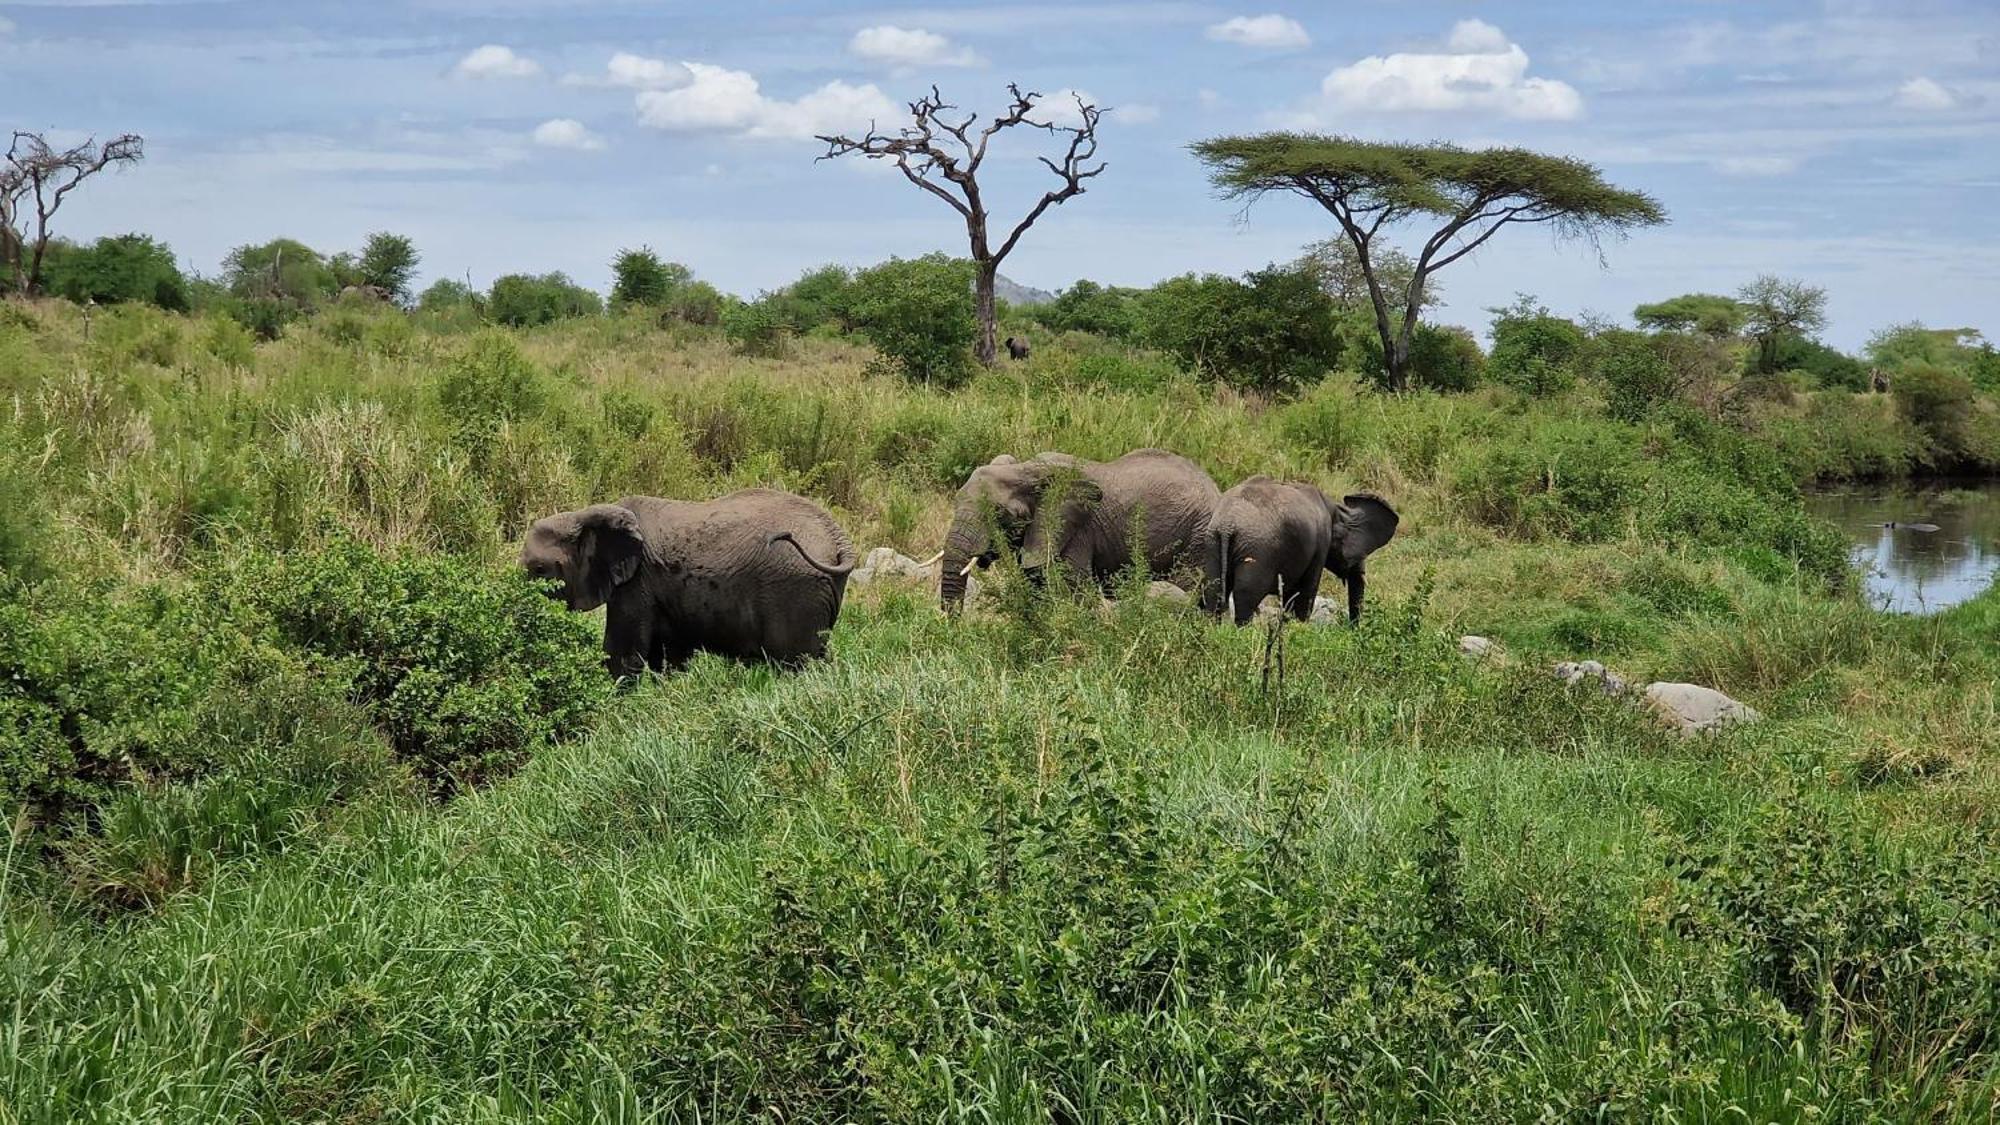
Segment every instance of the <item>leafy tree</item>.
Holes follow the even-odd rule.
[[[998,310],[996,294],[999,267],[1027,230],[1050,208],[1085,192],[1085,182],[1105,171],[1104,162],[1088,167],[1096,157],[1099,108],[1076,96],[1076,125],[1063,124],[1037,106],[1041,95],[1009,84],[1012,104],[975,135],[970,132],[979,116],[970,113],[961,121],[952,120],[959,108],[943,101],[937,88],[909,105],[912,121],[891,135],[873,128],[859,139],[836,134],[817,137],[829,146],[820,160],[855,154],[867,159],[891,159],[908,181],[947,203],[966,222],[979,332],[974,351],[980,363],[990,366],[996,362]],[[1023,126],[1067,139],[1059,159],[1038,158],[1062,183],[1058,189],[1046,191],[995,248],[989,232],[989,215],[977,177],[993,137],[1008,129]]]
[[[1364,268],[1355,245],[1345,237],[1318,241],[1307,245],[1296,265],[1312,274],[1328,297],[1343,311],[1372,310],[1369,282],[1369,269]],[[1408,294],[1415,274],[1415,262],[1401,250],[1385,245],[1371,252],[1372,269],[1384,290],[1390,293]],[[1433,308],[1441,303],[1435,285],[1424,287],[1419,296],[1420,308]]]
[[[337,292],[337,278],[325,258],[311,248],[293,239],[279,238],[264,244],[239,246],[223,260],[223,280],[232,294],[238,297],[274,300],[308,308]]]
[[[692,279],[691,271],[684,265],[666,261],[649,247],[621,250],[613,262],[614,282],[610,303],[615,310],[635,305],[656,308],[665,307],[677,289]]]
[[[409,299],[411,283],[420,257],[410,238],[384,231],[370,234],[355,265],[360,284],[373,287],[387,293],[397,304],[405,303]]]
[[[1872,365],[1893,371],[1911,363],[1923,363],[1963,371],[1971,369],[1984,343],[1981,331],[1971,328],[1931,329],[1916,321],[1888,326],[1872,335],[1864,346],[1864,354]]]
[[[1699,332],[1716,338],[1726,338],[1740,333],[1748,319],[1747,310],[1734,299],[1720,295],[1691,293],[1635,308],[1633,317],[1642,327],[1656,331]]]
[[[482,300],[481,295],[466,282],[450,278],[440,278],[425,289],[418,299],[418,308],[425,312],[440,312],[467,305],[479,305]]]
[[[1740,290],[1737,298],[1743,307],[1748,332],[1758,345],[1754,371],[1759,374],[1769,374],[1779,370],[1778,358],[1781,341],[1787,337],[1811,337],[1825,326],[1825,290],[1802,282],[1782,279],[1772,275],[1762,275]]]
[[[1208,378],[1242,389],[1269,393],[1286,392],[1321,379],[1341,361],[1342,340],[1335,313],[1312,273],[1294,266],[1273,266],[1248,274],[1242,281],[1219,275],[1189,275],[1162,282],[1139,300],[1143,338]]]
[[[1586,341],[1584,330],[1572,321],[1556,316],[1530,296],[1522,293],[1512,306],[1487,310],[1495,314],[1491,330],[1494,342],[1486,370],[1496,379],[1536,396],[1557,393],[1574,383],[1574,363]]]
[[[1074,331],[1087,332],[1113,339],[1129,339],[1139,332],[1139,305],[1143,291],[1121,287],[1107,287],[1088,280],[1079,280],[1058,294],[1054,301],[1028,308],[1025,315],[1052,331]]]
[[[806,272],[785,291],[792,303],[796,322],[801,332],[832,323],[845,333],[853,328],[852,306],[854,298],[855,281],[851,272],[843,266],[829,264]]]
[[[511,274],[495,279],[487,299],[487,313],[496,322],[515,327],[538,326],[565,319],[597,314],[602,311],[602,301],[595,292],[576,285],[562,272],[553,272],[540,275]]]
[[[1421,388],[1450,392],[1470,391],[1484,379],[1487,359],[1471,332],[1461,326],[1420,323],[1412,339],[1410,370],[1415,385]]]
[[[952,386],[965,378],[968,357],[978,332],[972,285],[975,267],[972,262],[937,253],[914,259],[893,259],[856,274],[852,312],[860,332],[877,348],[886,363],[912,381]]]
[[[1934,462],[1949,464],[1966,456],[1975,404],[1975,389],[1970,379],[1963,374],[1917,360],[1900,369],[1892,385],[1891,393],[1899,414],[1923,432],[1932,442]]]
[[[102,237],[90,246],[70,248],[48,262],[46,289],[76,302],[89,300],[99,304],[146,302],[174,311],[187,311],[191,304],[188,282],[182,274],[169,247],[143,234]]]
[[[1776,343],[1774,362],[1776,371],[1801,371],[1807,373],[1821,386],[1856,391],[1868,390],[1869,376],[1867,367],[1858,360],[1818,341],[1797,335],[1779,337]],[[1750,359],[1753,374],[1759,356],[1753,355]]]
[[[1224,197],[1253,200],[1271,192],[1294,193],[1315,201],[1333,216],[1352,247],[1367,284],[1391,390],[1408,386],[1410,348],[1430,276],[1478,249],[1508,225],[1545,225],[1559,236],[1583,239],[1596,246],[1602,236],[1665,222],[1665,212],[1651,196],[1610,186],[1595,167],[1580,161],[1513,148],[1466,150],[1450,144],[1376,143],[1335,136],[1271,133],[1210,139],[1191,146]],[[1436,220],[1417,253],[1409,282],[1400,292],[1391,292],[1379,267],[1375,239],[1384,228],[1422,218]]]
[[[666,315],[675,320],[688,324],[713,326],[721,322],[727,302],[723,294],[713,286],[703,281],[689,281],[675,289],[668,303]]]

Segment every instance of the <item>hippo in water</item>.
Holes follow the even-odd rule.
[[[1939,525],[1928,523],[1910,523],[1890,521],[1878,524],[1873,524],[1869,526],[1892,530],[1907,530],[1930,533],[1940,531]]]

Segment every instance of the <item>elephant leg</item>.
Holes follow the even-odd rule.
[[[1361,615],[1365,588],[1365,568],[1358,564],[1349,575],[1345,576],[1347,590],[1348,612],[1350,623],[1357,623]]]
[[[1228,596],[1233,605],[1233,619],[1236,625],[1244,625],[1254,619],[1264,599],[1276,591],[1277,577],[1272,567],[1260,560],[1238,564],[1234,577],[1234,585]]]
[[[1300,622],[1309,622],[1315,612],[1321,576],[1325,571],[1316,562],[1301,575],[1287,581],[1285,585],[1285,596],[1287,600],[1287,608],[1293,617]]]
[[[607,609],[604,643],[606,668],[615,678],[624,679],[640,676],[652,665],[656,648],[655,637],[656,631],[652,615],[634,607],[622,607],[615,604]]]

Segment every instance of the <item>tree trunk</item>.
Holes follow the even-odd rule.
[[[976,318],[980,327],[975,346],[976,359],[984,366],[993,367],[997,361],[997,313],[996,306],[997,262],[979,260],[976,264],[975,293]]]

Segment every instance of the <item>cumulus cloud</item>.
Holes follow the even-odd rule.
[[[1145,124],[1156,122],[1161,116],[1161,111],[1158,106],[1148,103],[1129,103],[1124,105],[1113,107],[1107,111],[1118,121],[1128,124]]]
[[[968,67],[984,65],[984,60],[970,49],[956,45],[944,36],[927,30],[902,28],[891,25],[867,27],[856,32],[848,44],[849,52],[864,60],[901,69],[923,66]]]
[[[1929,111],[1943,111],[1957,108],[1960,100],[1950,89],[1927,77],[1916,77],[1902,84],[1898,89],[1893,100],[1895,105],[1902,108]]]
[[[580,122],[574,119],[560,118],[547,121],[536,127],[532,134],[533,143],[546,147],[584,151],[595,151],[605,147],[604,141]]]
[[[524,78],[536,76],[542,71],[538,63],[518,54],[509,47],[489,44],[478,47],[461,58],[453,69],[454,77],[480,79],[491,78]]]
[[[1206,36],[1211,40],[1255,48],[1278,49],[1298,49],[1310,46],[1311,40],[1305,28],[1297,21],[1281,14],[1272,13],[1256,16],[1238,16],[1210,26],[1206,29]]]
[[[5,16],[0,16],[0,35],[6,35],[12,33],[16,28],[16,24]]]
[[[693,81],[692,74],[684,64],[674,61],[647,57],[623,51],[612,54],[602,75],[574,74],[565,76],[563,84],[578,86],[607,86],[641,90],[661,90],[682,87]]]
[[[1345,109],[1403,111],[1484,111],[1522,119],[1567,120],[1581,116],[1584,104],[1578,91],[1563,81],[1529,76],[1529,56],[1497,27],[1472,18],[1455,24],[1441,53],[1412,52],[1368,57],[1330,72],[1322,82],[1322,92],[1334,105]]]
[[[1089,92],[1068,88],[1048,92],[1036,103],[1028,118],[1030,122],[1051,124],[1061,128],[1080,128],[1084,122],[1079,104],[1101,105]],[[1115,117],[1122,111],[1108,110]],[[1126,120],[1133,120],[1128,111]]]
[[[710,64],[686,62],[691,81],[677,89],[642,91],[636,99],[641,124],[664,130],[682,132],[726,132],[754,138],[804,139],[822,133],[856,129],[895,115],[896,106],[873,84],[854,85],[835,80],[790,102],[765,96],[756,78],[749,73]]]

